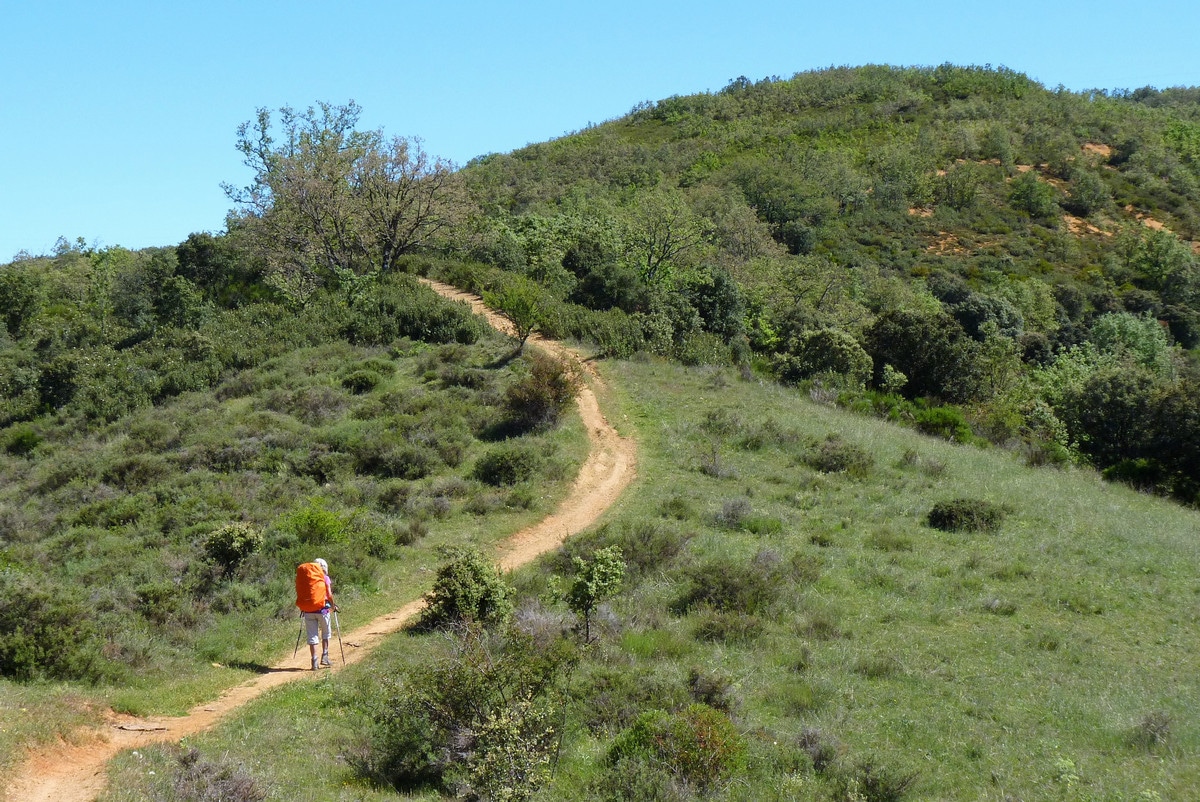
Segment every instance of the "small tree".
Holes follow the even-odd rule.
[[[578,556],[573,558],[575,574],[563,593],[563,597],[570,609],[580,617],[583,625],[585,642],[591,642],[590,629],[591,617],[597,606],[604,600],[614,595],[619,589],[624,577],[626,566],[619,547],[611,546],[596,550],[588,561]]]
[[[505,318],[513,326],[513,336],[518,342],[518,353],[522,351],[527,338],[546,320],[546,311],[538,287],[529,280],[519,278],[510,282],[498,291],[485,291],[483,295],[485,303]]]

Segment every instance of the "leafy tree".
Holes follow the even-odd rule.
[[[670,282],[684,255],[697,248],[706,241],[706,232],[701,222],[687,205],[681,193],[662,189],[656,189],[637,194],[631,206],[632,219],[627,244],[631,260],[638,266],[643,280],[652,285],[663,281]]]
[[[1008,198],[1010,204],[1015,208],[1026,213],[1036,219],[1045,220],[1053,217],[1058,213],[1057,192],[1053,186],[1039,178],[1035,171],[1029,170],[1016,177],[1011,183]]]
[[[482,293],[486,304],[504,317],[512,326],[512,334],[518,343],[517,351],[521,352],[528,338],[546,320],[546,306],[542,298],[542,291],[534,282],[518,277],[513,277],[501,289]]]
[[[710,266],[685,286],[684,293],[703,321],[704,329],[728,341],[743,333],[746,302],[740,287],[726,269]]]
[[[805,379],[824,374],[834,374],[845,377],[853,386],[862,387],[871,379],[873,372],[872,359],[855,339],[847,333],[837,329],[824,328],[806,332],[789,340],[785,352],[776,356],[775,368],[781,380],[793,384]]]
[[[908,378],[903,390],[908,398],[937,397],[953,402],[967,401],[977,396],[981,390],[976,359],[977,345],[954,319],[944,313],[927,314],[897,310],[883,314],[866,333],[866,350],[873,360],[876,384],[881,383],[885,366],[890,365]]]
[[[39,275],[32,270],[17,264],[0,269],[0,303],[5,327],[9,335],[15,339],[20,337],[33,318],[41,311],[45,298],[44,285]]]
[[[570,609],[579,616],[583,624],[585,642],[591,642],[590,627],[593,612],[601,602],[617,593],[624,578],[626,566],[618,546],[611,546],[596,550],[588,560],[578,556],[572,558],[575,572],[562,594]]]
[[[1112,205],[1111,194],[1101,178],[1094,171],[1083,169],[1077,169],[1073,171],[1068,190],[1068,196],[1062,204],[1067,211],[1082,217],[1087,217],[1098,211],[1102,211]]]
[[[1159,388],[1155,378],[1146,371],[1120,367],[1092,375],[1078,390],[1069,393],[1064,400],[1062,416],[1072,436],[1080,445],[1080,449],[1102,468],[1124,461],[1155,455],[1149,452],[1154,439],[1155,410]]]
[[[352,101],[342,107],[323,102],[300,113],[287,106],[279,109],[279,142],[275,138],[275,123],[269,110],[260,108],[255,119],[238,126],[237,146],[255,175],[250,187],[225,186],[226,195],[238,205],[230,217],[231,228],[245,233],[252,248],[275,272],[319,274],[342,270],[357,274],[392,270],[398,257],[418,249],[450,224],[456,213],[456,191],[451,165],[425,153],[419,140],[385,136],[381,131],[356,131],[361,108]]]
[[[1102,315],[1093,323],[1090,340],[1102,351],[1113,354],[1119,358],[1130,360],[1164,379],[1173,377],[1175,368],[1172,348],[1167,333],[1155,318],[1148,316],[1139,316],[1123,312]]]

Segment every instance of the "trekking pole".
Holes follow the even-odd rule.
[[[345,664],[344,649],[342,644],[342,640],[340,630],[340,620],[339,622],[337,611],[334,611],[333,614],[335,627],[337,634],[341,658],[343,662],[343,667]]]
[[[298,653],[298,648],[305,629],[303,620],[303,616],[301,613],[301,620],[300,629],[298,633],[296,644],[293,657],[295,658]]]

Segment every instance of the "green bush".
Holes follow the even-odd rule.
[[[513,591],[503,578],[498,568],[476,551],[458,547],[446,547],[441,551],[443,563],[437,572],[433,587],[425,596],[426,608],[421,614],[419,624],[420,629],[438,629],[468,621],[490,626],[498,625],[508,620],[514,610]]]
[[[960,498],[936,503],[927,515],[928,526],[939,530],[955,532],[996,532],[1007,512],[1006,507],[983,500],[967,498]]]
[[[478,459],[471,474],[481,482],[496,487],[513,485],[530,479],[534,476],[541,464],[541,457],[529,446],[522,444],[502,444],[491,449]]]
[[[508,427],[517,434],[554,426],[573,399],[580,385],[580,379],[572,367],[567,363],[538,351],[533,351],[522,357],[528,364],[528,373],[510,385],[505,391],[504,402]]]
[[[100,653],[100,638],[96,628],[94,612],[74,589],[44,579],[36,580],[10,568],[0,570],[0,676],[24,681],[44,679],[96,681],[104,677],[105,669]]]
[[[349,373],[341,379],[341,385],[348,390],[355,394],[362,394],[372,391],[382,380],[382,376],[373,370],[365,369],[356,369]]]
[[[275,526],[283,533],[295,537],[298,542],[307,546],[322,546],[344,543],[350,538],[350,522],[347,517],[337,512],[327,509],[325,501],[318,498],[312,498],[279,521]]]
[[[234,569],[249,556],[262,548],[263,536],[259,530],[247,523],[232,523],[223,526],[210,533],[204,541],[204,550],[208,558],[228,571]]]
[[[841,473],[857,479],[866,478],[874,468],[874,459],[869,453],[854,444],[846,442],[836,435],[831,435],[819,445],[809,450],[804,456],[804,461],[811,467],[823,473]]]
[[[26,456],[34,451],[43,439],[36,429],[26,424],[19,424],[10,427],[4,434],[3,440],[4,444],[4,450],[9,454],[16,456]]]
[[[649,711],[641,715],[630,728],[621,733],[613,743],[606,756],[606,763],[619,771],[629,769],[627,764],[648,763],[663,766],[676,780],[704,792],[744,768],[745,744],[727,715],[704,704],[695,704],[677,713],[671,714],[660,711]]]
[[[575,663],[576,654],[567,641],[561,639],[546,647],[513,632],[498,635],[467,626],[451,641],[446,652],[404,674],[368,684],[355,705],[370,722],[364,751],[353,760],[359,772],[404,792],[429,789],[470,799],[525,800],[549,779],[554,760],[561,696],[556,692],[562,675]]]
[[[972,432],[963,415],[962,411],[954,407],[940,406],[929,408],[917,409],[914,422],[917,429],[923,433],[945,438],[956,442],[965,443],[970,441],[972,437]]]
[[[674,609],[684,613],[703,606],[722,612],[733,612],[753,615],[767,612],[776,602],[784,575],[766,560],[743,564],[724,558],[714,560],[685,569],[684,576],[686,582],[684,591],[674,605]]]

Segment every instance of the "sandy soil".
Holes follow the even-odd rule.
[[[88,802],[104,791],[107,782],[106,763],[120,751],[181,739],[213,727],[234,711],[271,688],[291,681],[313,679],[306,648],[294,658],[283,658],[265,673],[225,691],[216,699],[198,706],[183,716],[138,718],[110,713],[104,726],[91,731],[77,733],[70,741],[47,746],[30,753],[14,775],[6,779],[3,798],[12,802]],[[567,498],[552,515],[512,536],[502,544],[497,559],[502,568],[513,569],[562,544],[568,537],[592,524],[617,498],[634,477],[636,469],[636,448],[632,441],[619,435],[601,412],[594,391],[604,388],[599,376],[579,353],[557,342],[533,336],[530,343],[575,364],[587,381],[576,401],[590,438],[591,450]],[[359,662],[387,635],[395,632],[422,608],[418,600],[352,630],[342,631],[346,664]],[[487,309],[479,298],[438,282],[425,282],[445,296],[467,302],[494,327],[508,332],[508,323]]]

